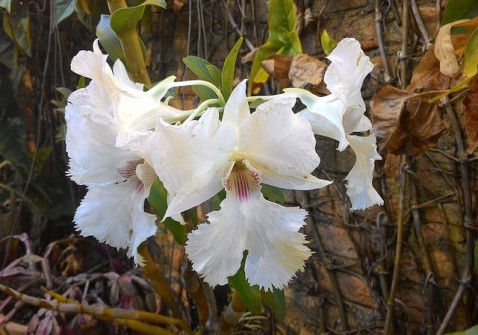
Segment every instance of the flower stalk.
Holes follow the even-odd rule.
[[[135,82],[142,83],[149,87],[152,84],[148,74],[139,38],[135,28],[133,29],[117,34],[121,44],[122,50],[124,54],[127,68],[132,80]],[[108,0],[108,7],[112,15],[116,10],[127,7],[125,0]]]

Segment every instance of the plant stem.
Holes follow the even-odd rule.
[[[135,82],[142,83],[148,86],[152,84],[148,74],[138,34],[137,35],[136,29],[131,29],[133,30],[126,31],[118,35],[125,58],[127,68],[132,80]],[[126,0],[108,0],[108,6],[111,14],[122,8],[127,8]]]
[[[473,277],[473,263],[475,242],[472,230],[474,228],[472,190],[470,187],[471,183],[471,179],[469,173],[467,163],[468,156],[465,150],[460,124],[448,98],[444,98],[444,102],[443,106],[449,118],[455,137],[461,177],[461,191],[463,195],[464,207],[464,218],[463,223],[465,231],[465,268],[460,281],[460,285],[446,314],[442,321],[436,334],[440,335],[444,333],[452,317]]]
[[[383,335],[393,334],[392,323],[395,302],[395,298],[399,280],[399,272],[401,260],[403,245],[404,230],[405,220],[403,204],[405,198],[404,194],[406,187],[408,177],[405,169],[408,165],[408,158],[402,155],[402,159],[400,173],[400,188],[399,209],[397,227],[397,237],[392,281],[388,299],[387,302],[387,311]]]

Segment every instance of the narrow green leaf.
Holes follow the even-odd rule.
[[[10,24],[11,28],[16,44],[29,56],[31,56],[31,48],[32,44],[31,39],[30,20],[29,13],[28,4],[25,0],[24,2],[18,1],[14,1],[12,4],[12,10],[10,15],[8,15],[8,20]]]
[[[262,68],[261,64],[263,60],[270,56],[280,52],[283,47],[280,43],[269,40],[257,50],[254,58],[249,77],[250,79],[248,83],[248,95],[251,95],[252,91],[253,84],[262,84],[266,82],[269,77],[266,71]]]
[[[221,71],[217,67],[206,60],[196,56],[188,56],[184,58],[183,57],[183,61],[190,71],[191,71],[201,80],[207,81],[211,83],[220,88],[221,86]]]
[[[98,24],[100,20],[101,15],[105,14],[109,14],[109,9],[106,1],[90,0],[76,0],[76,13],[78,18],[89,30],[93,31]]]
[[[28,161],[28,157],[26,147],[26,138],[24,120],[20,117],[7,117],[3,115],[0,118],[2,126],[0,129],[0,155],[2,159],[11,161],[16,166],[25,169],[29,166]]]
[[[6,9],[7,13],[10,13],[11,9],[11,0],[0,0],[0,8],[2,8]]]
[[[225,60],[222,71],[222,83],[221,87],[224,98],[227,101],[233,89],[233,83],[235,75],[235,69],[238,54],[243,42],[243,37],[241,37],[235,44],[229,53]]]
[[[447,335],[478,335],[478,325],[476,325],[464,331],[462,331],[450,333],[444,334]]]
[[[161,7],[166,9],[166,2],[163,0],[147,0],[137,6],[125,8],[121,8],[115,11],[111,16],[111,27],[116,34],[120,35],[126,32],[136,29],[136,25],[142,17],[144,12],[145,6],[149,5],[153,5]]]
[[[338,43],[337,41],[330,37],[330,36],[326,30],[324,30],[321,35],[321,45],[323,49],[325,54],[328,55],[334,50]]]
[[[280,321],[284,320],[286,312],[286,304],[284,290],[274,289],[271,291],[260,291],[263,303],[270,308],[276,319]]]
[[[167,208],[167,192],[160,180],[158,178],[153,184],[151,188],[149,198],[148,196],[148,201],[154,213],[159,219],[163,218]],[[186,230],[184,226],[168,217],[167,219],[163,221],[166,227],[172,234],[176,242],[182,245],[184,245],[186,241]]]
[[[257,286],[250,286],[245,277],[243,266],[241,268],[234,276],[228,278],[230,286],[234,288],[241,298],[249,311],[254,314],[258,314],[261,313],[262,309],[261,295],[259,290]]]
[[[100,20],[96,28],[96,34],[99,39],[101,44],[104,48],[109,56],[113,61],[120,59],[125,64],[124,54],[122,49],[120,40],[116,34],[111,28],[110,23],[110,15],[102,14]]]
[[[272,186],[264,184],[263,184],[261,190],[264,196],[271,201],[280,203],[284,203],[285,202],[285,198],[283,190],[279,188]]]
[[[431,104],[435,103],[439,101],[446,96],[450,94],[461,90],[465,88],[468,84],[476,75],[477,74],[474,75],[469,77],[464,80],[448,90],[444,92],[444,93],[437,96],[432,99],[428,100],[427,102]]]
[[[281,35],[290,32],[295,31],[296,23],[296,9],[295,4],[293,0],[270,0],[269,7],[269,16],[268,20],[269,38],[271,40],[281,40]]]
[[[443,17],[442,26],[449,23],[459,20],[463,19],[472,18],[478,16],[478,1],[474,0],[448,0],[447,4],[444,11]]]
[[[11,71],[17,67],[18,53],[14,43],[6,34],[5,31],[0,31],[0,63],[8,67]]]
[[[262,68],[261,64],[266,58],[274,54],[288,55],[292,56],[302,52],[302,48],[299,36],[295,30],[296,22],[296,8],[293,0],[271,0],[269,4],[269,17],[268,21],[269,37],[268,41],[259,48],[254,58],[249,78],[248,89],[248,94],[251,96],[253,87],[262,84],[268,80],[269,76]]]
[[[199,98],[201,101],[205,101],[211,99],[216,99],[217,97],[215,93],[210,89],[206,87],[202,86],[192,86],[192,88],[195,93]]]
[[[52,29],[55,29],[58,24],[62,21],[68,17],[74,12],[75,8],[76,5],[75,0],[57,0],[53,1],[53,11],[52,9],[53,22]]]
[[[470,37],[465,48],[464,57],[464,64],[463,73],[468,77],[475,75],[478,71],[477,66],[478,68],[478,28],[476,28]]]

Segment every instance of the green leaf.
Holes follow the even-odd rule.
[[[221,71],[214,65],[203,59],[199,57],[193,56],[188,56],[182,59],[187,68],[196,75],[198,79],[206,81],[211,83],[221,89]],[[193,90],[199,97],[203,101],[217,98],[216,94],[210,89],[206,87],[200,86],[193,86]]]
[[[222,83],[221,87],[224,98],[227,101],[233,89],[233,83],[235,75],[235,69],[238,54],[243,42],[243,37],[241,37],[236,43],[231,50],[225,60],[222,71]]]
[[[89,30],[93,31],[99,22],[101,15],[105,14],[109,14],[109,9],[106,1],[90,0],[76,0],[76,13],[78,18]]]
[[[478,325],[476,325],[464,331],[462,331],[450,333],[444,334],[447,335],[478,335]]]
[[[248,95],[251,95],[252,91],[253,84],[262,84],[266,82],[269,77],[268,73],[262,68],[261,64],[263,60],[272,55],[280,53],[283,47],[280,43],[272,41],[268,41],[258,49],[255,55],[251,69],[249,77],[250,79],[248,83]]]
[[[109,56],[113,61],[120,59],[125,64],[124,54],[122,49],[120,40],[116,34],[111,28],[110,23],[110,15],[102,14],[96,28],[96,35],[99,39],[101,44],[104,48]]]
[[[0,63],[7,67],[11,70],[13,70],[17,67],[18,53],[14,43],[6,34],[3,29],[0,33]]]
[[[161,7],[166,9],[166,2],[163,0],[147,0],[137,6],[125,8],[121,8],[115,11],[111,16],[111,28],[119,35],[136,29],[137,24],[142,17],[144,12],[145,6],[149,5],[153,5]]]
[[[294,1],[290,0],[270,0],[269,7],[269,16],[268,20],[269,38],[271,40],[279,40],[283,39],[282,35],[295,31],[296,23],[296,9]]]
[[[241,266],[240,270],[233,276],[229,277],[229,284],[234,288],[241,298],[249,311],[254,314],[260,314],[262,310],[261,294],[257,286],[250,286],[245,277],[243,266]]]
[[[17,45],[29,56],[31,56],[31,48],[32,44],[31,40],[30,19],[29,15],[28,2],[26,1],[14,1],[12,4],[12,10],[10,15],[8,15],[8,22],[10,26],[14,39]]]
[[[11,161],[16,166],[25,169],[29,166],[28,161],[28,157],[26,147],[26,138],[24,120],[20,117],[7,117],[2,115],[0,119],[2,126],[0,129],[0,155],[2,159]]]
[[[53,8],[52,12],[53,20],[53,24],[52,29],[55,29],[58,24],[62,21],[68,17],[74,12],[75,8],[76,5],[75,0],[56,0],[54,1],[53,2]]]
[[[330,37],[330,36],[326,30],[324,30],[321,35],[321,45],[323,49],[325,54],[328,55],[334,50],[338,43],[337,41]]]
[[[296,8],[293,0],[271,0],[269,4],[269,17],[268,21],[269,37],[268,41],[259,48],[255,55],[249,76],[248,91],[249,96],[252,92],[254,86],[259,86],[266,82],[269,76],[261,67],[262,61],[274,54],[287,55],[292,56],[302,52],[302,48],[299,36],[295,30],[296,22]]]
[[[478,68],[478,28],[476,28],[470,37],[465,48],[464,57],[464,64],[463,73],[468,77],[475,75],[478,71],[477,66]]]
[[[445,8],[443,16],[442,26],[449,23],[459,20],[463,19],[472,18],[478,16],[478,1],[474,0],[449,0]]]
[[[205,60],[199,57],[193,56],[188,56],[184,58],[183,57],[183,61],[189,70],[193,72],[198,78],[198,79],[206,81],[211,83],[220,88],[221,86],[221,71],[217,67]]]
[[[272,186],[264,184],[263,184],[261,190],[264,196],[269,200],[274,202],[283,203],[285,202],[285,198],[283,190],[279,188]]]
[[[40,173],[43,169],[52,151],[52,147],[49,146],[47,147],[38,148],[35,154],[36,155],[30,154],[30,158],[33,159],[33,156],[35,160],[34,163],[35,173]]]
[[[450,94],[461,90],[467,87],[468,83],[476,76],[476,74],[474,75],[469,77],[464,80],[448,90],[444,93],[437,96],[427,101],[430,105],[439,101],[444,97]]]
[[[286,304],[284,290],[280,290],[275,288],[271,291],[261,291],[261,295],[263,303],[270,308],[276,319],[280,321],[284,320],[286,312]]]
[[[10,13],[11,9],[11,0],[0,0],[0,8],[2,8],[6,9],[7,13]]]
[[[159,219],[163,218],[168,206],[167,201],[167,192],[160,180],[158,178],[153,184],[151,188],[149,198],[148,196],[148,201],[154,213]],[[177,222],[170,218],[163,221],[166,227],[172,234],[174,238],[179,244],[184,245],[186,241],[186,231],[185,226]]]

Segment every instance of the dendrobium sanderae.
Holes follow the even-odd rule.
[[[102,55],[96,40],[92,51],[81,51],[72,59],[71,70],[92,80],[87,87],[73,92],[69,97],[65,112],[67,125],[66,146],[69,157],[69,174],[76,183],[88,186],[88,191],[77,210],[74,219],[76,227],[82,235],[92,236],[117,248],[128,248],[128,255],[133,257],[137,265],[142,263],[141,257],[137,252],[137,248],[143,241],[156,233],[155,216],[144,212],[144,201],[148,197],[152,183],[157,177],[151,166],[135,153],[116,146],[119,135],[132,128],[137,120],[137,115],[128,116],[127,111],[121,108],[125,95],[128,102],[135,96],[142,96],[142,85],[135,84],[129,78],[125,68],[120,61],[116,62],[112,71],[106,61],[107,55]],[[151,120],[152,101],[137,98],[135,108],[139,114],[145,116],[144,120]],[[150,127],[141,121],[139,130],[143,131],[155,125],[155,117]],[[156,118],[161,112],[156,108]]]
[[[315,151],[314,133],[337,140],[340,151],[350,145],[356,155],[356,163],[347,177],[347,191],[352,203],[352,209],[359,209],[383,202],[372,185],[374,161],[379,159],[373,134],[361,137],[353,133],[371,132],[371,121],[364,115],[365,107],[360,90],[364,79],[373,66],[354,39],[344,39],[328,57],[331,62],[324,79],[331,94],[322,98],[301,89],[286,89],[286,93],[269,98],[251,114],[245,92],[245,81],[235,87],[226,105],[219,89],[205,81],[174,82],[174,77],[167,78],[145,93],[142,86],[131,81],[123,64],[117,60],[112,70],[95,42],[92,51],[81,51],[72,61],[72,71],[91,79],[89,86],[71,93],[66,110],[67,129],[66,144],[70,162],[69,174],[74,181],[88,187],[88,192],[77,210],[74,220],[77,228],[83,235],[91,235],[117,248],[126,248],[137,264],[142,264],[142,257],[136,252],[140,243],[156,232],[155,216],[144,212],[144,203],[150,192],[151,185],[158,176],[168,192],[168,207],[164,216],[178,219],[180,213],[203,203],[225,188],[226,196],[219,209],[208,214],[208,221],[189,233],[186,250],[195,270],[212,286],[225,284],[240,269],[243,259],[245,275],[249,283],[267,290],[283,287],[300,270],[311,253],[301,232],[307,212],[297,207],[285,207],[265,199],[261,191],[262,183],[285,189],[308,190],[325,187],[330,181],[318,179],[311,174],[321,161]],[[218,97],[202,102],[195,110],[185,111],[176,109],[162,101],[171,87],[202,85],[209,87]],[[298,96],[307,108],[295,115],[292,110]]]
[[[153,167],[172,197],[165,216],[171,216],[196,206],[209,199],[224,188],[227,196],[222,202],[220,210],[209,213],[208,221],[189,234],[186,250],[195,270],[211,285],[225,284],[240,269],[243,256],[247,252],[244,270],[249,283],[266,289],[281,288],[303,267],[305,261],[310,255],[304,235],[299,232],[307,213],[304,209],[283,207],[265,199],[260,190],[262,183],[286,189],[309,190],[327,186],[330,182],[316,178],[311,173],[319,164],[319,158],[315,151],[315,138],[308,121],[292,112],[296,98],[285,97],[262,104],[251,115],[245,93],[246,88],[244,80],[233,91],[225,107],[221,122],[217,108],[209,108],[198,120],[175,126],[159,122],[156,131],[151,139],[155,144],[151,156]]]
[[[296,96],[306,105],[306,109],[298,113],[310,121],[314,133],[332,138],[339,141],[338,150],[343,151],[349,144],[356,155],[356,163],[346,178],[347,182],[347,193],[351,201],[353,210],[366,208],[374,204],[382,204],[383,200],[372,185],[374,162],[381,159],[376,150],[376,139],[373,133],[367,136],[352,135],[351,133],[371,131],[371,121],[364,114],[366,109],[361,93],[361,88],[364,78],[373,70],[373,65],[361,49],[359,42],[351,38],[344,38],[328,57],[331,62],[324,76],[324,81],[331,94],[323,97],[316,96],[306,90],[294,88],[285,89],[285,95]]]

